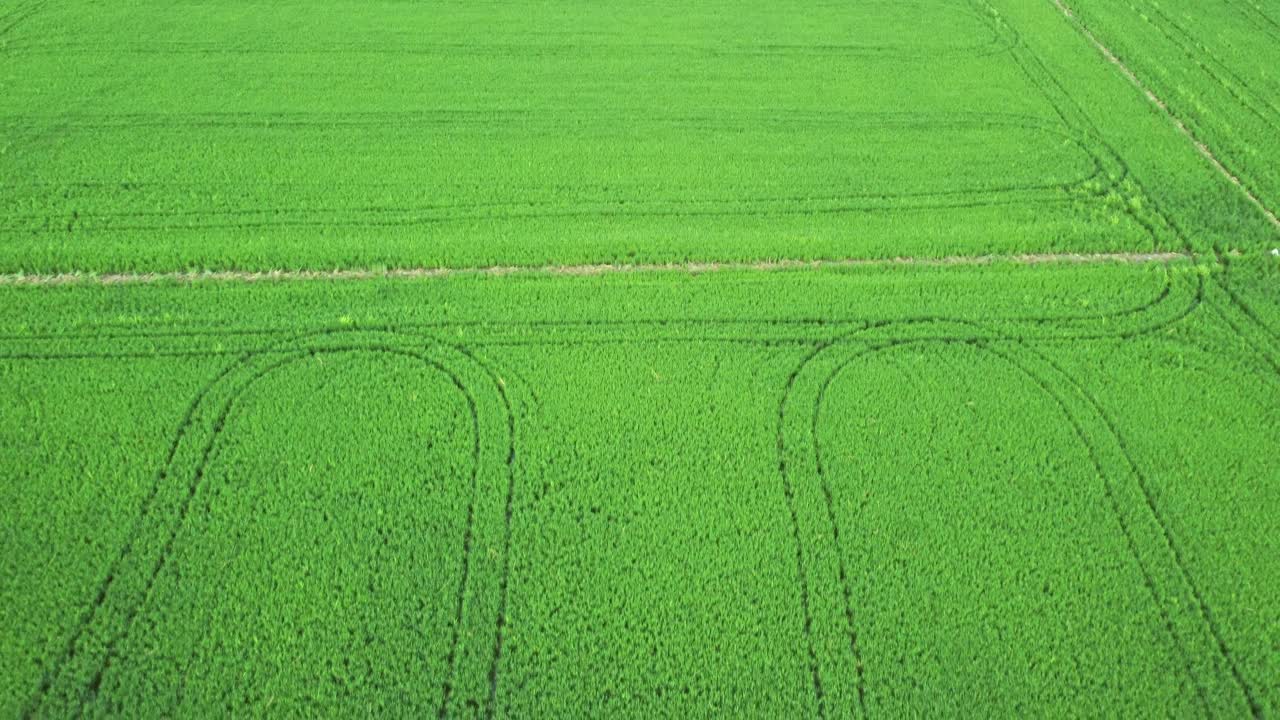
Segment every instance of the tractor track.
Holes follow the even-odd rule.
[[[1280,228],[1280,217],[1246,186],[1239,176],[1225,165],[1207,144],[1184,123],[1154,91],[1082,22],[1064,0],[1051,0],[1072,26],[1098,50],[1108,62],[1115,66],[1127,80],[1143,93],[1148,100],[1165,115],[1178,131],[1191,142],[1196,149],[1218,172],[1247,197],[1250,202],[1261,212],[1274,227]]]
[[[463,602],[470,573],[473,526],[481,468],[480,449],[483,443],[476,399],[457,372],[425,352],[377,343],[370,345],[307,346],[306,342],[342,335],[331,330],[294,338],[251,352],[242,353],[200,388],[181,420],[168,449],[164,465],[156,475],[116,559],[70,635],[62,655],[44,675],[22,714],[25,718],[41,715],[48,697],[68,665],[76,658],[84,635],[106,609],[117,577],[129,571],[127,564],[155,507],[162,486],[171,473],[182,440],[196,430],[197,415],[214,389],[225,383],[234,373],[245,371],[254,360],[279,355],[231,389],[230,395],[222,401],[193,476],[173,518],[168,521],[169,530],[157,558],[147,575],[143,597],[126,605],[123,628],[108,634],[100,660],[81,690],[80,714],[98,693],[106,670],[118,656],[120,642],[127,638],[139,614],[149,602],[157,580],[184,524],[204,477],[204,473],[232,411],[247,389],[276,370],[318,354],[350,352],[370,352],[414,358],[444,374],[467,400],[475,433],[473,450],[472,481],[466,514],[460,584],[455,593],[456,615],[448,657],[448,672],[442,683],[439,715],[447,716],[463,620]],[[510,433],[505,454],[506,472],[503,542],[509,544],[514,490],[515,422],[505,387],[492,368],[468,349],[440,342],[440,346],[455,350],[473,363],[492,381],[508,414],[505,427]],[[500,585],[500,603],[493,651],[488,672],[489,692],[487,715],[492,717],[497,685],[497,666],[500,656],[509,562],[504,560]]]

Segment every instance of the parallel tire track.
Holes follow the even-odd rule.
[[[20,26],[44,10],[47,6],[51,4],[52,0],[37,0],[33,2],[19,3],[7,13],[0,17],[0,54],[7,54],[17,50],[17,46],[5,43],[4,39]]]
[[[320,228],[395,228],[458,222],[590,218],[805,216],[865,214],[884,212],[929,212],[1010,206],[1074,208],[1080,198],[1102,199],[1114,186],[1106,170],[1122,161],[1109,147],[1099,146],[1090,138],[1079,137],[1035,118],[989,113],[962,119],[895,121],[892,117],[854,120],[828,117],[826,124],[852,129],[860,126],[974,130],[1023,129],[1063,137],[1091,160],[1092,171],[1083,177],[1052,183],[997,183],[988,187],[921,193],[846,193],[817,196],[642,200],[630,199],[575,200],[571,203],[532,200],[515,200],[499,203],[438,204],[415,207],[274,207],[195,210],[160,213],[145,211],[78,212],[70,219],[49,215],[15,215],[4,218],[0,233],[18,236],[73,233],[154,232]],[[144,131],[149,121],[159,129],[223,126],[224,122],[240,122],[233,114],[222,118],[157,117],[117,120],[123,129]],[[385,122],[385,118],[375,114],[364,120],[342,116],[311,120],[270,118],[270,127],[290,127],[292,123],[315,122],[319,128],[339,126],[344,122]],[[1078,190],[1096,182],[1099,187],[1086,195],[1062,197],[1061,191]],[[73,116],[58,116],[59,128],[78,128]],[[1024,199],[1012,197],[1017,193],[1049,193],[1043,197]],[[176,217],[192,218],[182,223],[148,221]],[[815,207],[795,209],[794,203],[825,203]],[[249,120],[247,127],[263,127],[264,119]],[[1126,207],[1123,214],[1143,224],[1136,214]],[[324,220],[305,219],[319,214],[336,215]],[[449,127],[456,126],[460,119],[449,113]],[[119,186],[103,185],[103,190],[119,190]],[[488,116],[482,124],[487,128],[494,119]],[[794,128],[798,123],[783,123],[779,127]],[[51,186],[65,192],[67,187]]]
[[[1237,172],[1232,170],[1211,150],[1209,146],[1176,115],[1171,111],[1167,104],[1158,96],[1126,65],[1083,23],[1063,0],[1051,0],[1055,5],[1078,31],[1111,63],[1117,67],[1126,78],[1148,98],[1193,145],[1199,153],[1209,161],[1217,171],[1249,199],[1252,204],[1261,212],[1274,227],[1280,228],[1280,217],[1249,188],[1238,176]]]
[[[160,486],[169,475],[179,447],[194,429],[197,414],[214,388],[223,383],[236,371],[248,367],[254,359],[281,352],[285,356],[259,368],[233,389],[217,414],[190,483],[179,504],[175,519],[171,520],[159,554],[148,574],[141,599],[126,608],[123,630],[109,635],[101,661],[85,685],[85,697],[91,700],[100,686],[105,669],[117,655],[119,643],[129,635],[139,612],[149,603],[157,579],[175,543],[204,477],[205,468],[210,460],[230,414],[243,394],[257,382],[282,367],[318,354],[341,352],[367,352],[384,353],[416,359],[444,374],[467,400],[474,433],[472,476],[464,535],[460,585],[456,592],[456,616],[451,636],[447,675],[442,682],[440,714],[447,712],[461,631],[463,599],[470,572],[470,555],[479,475],[481,471],[480,450],[482,442],[476,400],[459,376],[440,362],[423,353],[390,346],[357,344],[352,346],[314,347],[305,350],[273,348],[245,354],[224,369],[200,389],[183,418],[169,448],[165,464],[150,488],[126,541],[90,605],[71,634],[66,650],[42,679],[24,714],[29,717],[37,714],[64,668],[76,658],[81,638],[105,608],[116,579],[122,572],[154,507]],[[514,487],[513,465],[515,454],[513,434],[506,452],[507,477],[504,543],[510,539],[510,505]],[[494,639],[493,666],[490,670],[491,696],[496,692],[496,669],[500,640],[499,636]],[[505,562],[500,580],[504,602],[509,567]],[[496,385],[504,406],[510,409],[502,383]],[[514,417],[507,415],[507,428],[514,431]],[[484,367],[485,374],[494,377],[491,369]],[[323,333],[312,337],[332,336],[336,333]]]
[[[990,340],[958,337],[917,340],[900,340],[870,345],[845,358],[823,376],[808,423],[812,437],[814,457],[826,509],[833,544],[839,548],[840,529],[835,514],[832,489],[823,464],[818,432],[821,403],[831,383],[847,367],[860,358],[894,348],[916,344],[965,344],[980,348],[1002,358],[1026,377],[1058,407],[1088,453],[1123,536],[1171,640],[1179,653],[1187,676],[1196,681],[1197,695],[1208,712],[1209,708],[1205,689],[1198,679],[1189,656],[1149,569],[1142,559],[1137,540],[1113,491],[1097,448],[1058,392],[1015,356],[1019,353],[994,349]],[[860,709],[865,717],[865,679],[862,673],[863,661],[857,649],[857,633],[853,621],[856,613],[849,604],[852,593],[841,553],[837,550],[840,566],[839,575],[851,645],[858,671],[857,684]],[[1225,644],[1203,597],[1192,583],[1191,589],[1205,622],[1218,642],[1218,648],[1250,704],[1254,706],[1252,694],[1236,669],[1234,658]],[[1151,499],[1143,477],[1134,474],[1149,501],[1147,507],[1164,533],[1172,559],[1184,579],[1189,578],[1181,556],[1172,540],[1166,523]],[[784,478],[789,485],[790,479],[785,474],[785,438],[780,424],[779,442]],[[1136,466],[1118,434],[1116,440],[1131,470],[1136,473]],[[1114,433],[1115,427],[1109,416],[1101,415],[1109,431]],[[1091,406],[1101,412],[1094,399],[1090,396]],[[1016,342],[1015,347],[1026,350],[1025,344]],[[793,491],[789,496],[789,505],[794,506]],[[797,524],[794,528],[798,540],[800,533]],[[794,375],[788,386],[788,392],[794,384]],[[1064,375],[1077,389],[1074,379]],[[787,412],[785,402],[780,412]]]
[[[829,343],[816,346],[791,372],[784,385],[777,413],[776,448],[784,498],[788,511],[795,548],[796,568],[803,621],[803,633],[807,644],[808,664],[819,720],[824,720],[826,716],[826,701],[815,644],[813,638],[813,623],[808,576],[804,555],[804,544],[801,538],[801,528],[796,503],[794,486],[788,469],[786,453],[785,424],[789,402],[796,380],[809,362],[830,347]],[[859,697],[864,696],[859,683]],[[855,641],[852,645],[856,652],[857,645]]]
[[[1189,237],[1178,225],[1174,217],[1164,210],[1156,197],[1147,191],[1143,182],[1133,173],[1127,161],[1105,140],[1101,131],[1061,82],[1022,39],[1018,31],[1000,19],[998,11],[986,0],[970,0],[988,16],[990,22],[999,27],[1012,38],[1010,56],[1028,81],[1042,96],[1065,127],[1085,137],[1108,152],[1108,157],[1116,163],[1122,172],[1116,183],[1127,181],[1133,183],[1146,198],[1158,220],[1173,233],[1174,238],[1185,251],[1193,253],[1194,249]],[[1157,247],[1163,246],[1161,233],[1150,220],[1145,219],[1127,205],[1122,209],[1129,218],[1143,226],[1155,241]]]
[[[1146,475],[1141,470],[1114,420],[1092,392],[1048,355],[1023,345],[1025,350],[1038,356],[1040,360],[1050,366],[1088,403],[1092,410],[1103,422],[1109,435],[1113,437],[1128,466],[1129,471],[1141,491],[1147,510],[1154,519],[1162,534],[1164,543],[1185,584],[1189,589],[1199,612],[1211,634],[1219,652],[1227,664],[1233,678],[1245,698],[1252,715],[1256,718],[1262,717],[1262,708],[1252,687],[1245,679],[1233,652],[1229,648],[1207,601],[1187,566],[1183,552],[1170,529],[1169,524],[1155,499]]]
[[[362,324],[358,326],[297,331],[285,326],[192,328],[175,330],[153,329],[138,331],[108,329],[46,333],[17,333],[0,335],[0,341],[32,342],[89,340],[114,341],[173,341],[220,338],[231,336],[266,339],[288,337],[305,338],[314,334],[359,331],[401,333],[507,326],[512,329],[571,330],[576,334],[571,340],[588,343],[593,339],[576,333],[661,331],[684,326],[744,329],[744,334],[723,337],[706,334],[691,333],[678,340],[719,342],[726,341],[772,345],[799,342],[810,344],[812,339],[792,339],[769,331],[781,328],[831,331],[838,334],[843,330],[865,327],[870,322],[861,316],[838,318],[803,318],[764,320],[713,317],[640,320],[534,320],[511,323],[497,323],[485,320],[432,321]],[[1105,323],[1126,317],[1135,318],[1156,309],[1172,299],[1175,286],[1181,282],[1166,266],[1160,291],[1144,302],[1119,310],[1047,315],[988,316],[987,320],[1041,326],[1098,322]],[[53,360],[80,358],[103,358],[196,357],[237,354],[237,350],[213,349],[199,351],[157,348],[149,351],[60,351],[40,352],[20,349],[0,353],[0,359]],[[1101,330],[1096,333],[1059,333],[1064,337],[1102,337],[1112,334]],[[1203,290],[1200,286],[1189,312],[1198,302]],[[911,321],[948,319],[940,317],[905,319]],[[487,345],[502,344],[494,341],[482,341]],[[532,343],[555,341],[533,339]],[[883,320],[872,325],[884,326]]]
[[[823,698],[819,665],[815,650],[805,557],[796,505],[795,491],[787,463],[786,419],[797,379],[818,356],[851,341],[857,341],[859,335],[895,324],[887,321],[870,324],[838,341],[821,344],[804,357],[787,379],[779,405],[776,442],[784,494],[791,522],[801,585],[800,592],[814,685],[821,711]],[[1018,352],[1035,352],[1043,362],[1047,360],[1019,337],[981,336],[982,325],[976,322],[941,318],[921,318],[907,323],[955,323],[975,329],[974,337],[941,334],[934,337],[879,340],[868,339],[869,346],[841,363],[822,380],[808,423],[814,450],[814,459],[826,504],[833,545],[839,545],[839,526],[834,520],[833,495],[823,471],[817,429],[821,401],[830,383],[853,360],[868,353],[912,343],[931,342],[971,344],[989,351],[992,341],[1010,341]],[[1066,415],[1091,457],[1133,556],[1141,571],[1173,642],[1178,648],[1189,676],[1196,679],[1187,650],[1175,630],[1149,570],[1142,561],[1140,552],[1103,471],[1098,451],[1062,399],[1049,384],[1008,353],[1001,355],[1049,396]],[[1215,640],[1218,649],[1251,708],[1257,707],[1252,691],[1244,681],[1199,589],[1189,581],[1189,573],[1164,519],[1156,510],[1144,478],[1138,478],[1136,464],[1108,415],[1102,418],[1146,498],[1148,510],[1160,528],[1173,561],[1196,601],[1200,615]],[[840,580],[850,644],[857,670],[858,702],[863,715],[866,711],[865,680],[854,620],[855,612],[849,603],[852,593],[848,583],[848,573],[840,556],[837,573]],[[1121,339],[1138,337],[1181,322],[1201,304],[1206,283],[1201,276],[1194,300],[1185,310],[1148,327],[1131,329],[1111,336]],[[1084,392],[1082,386],[1055,364],[1050,365],[1077,390]],[[1197,680],[1197,694],[1206,708],[1208,702],[1204,686]],[[1090,406],[1099,414],[1103,410],[1090,395]]]

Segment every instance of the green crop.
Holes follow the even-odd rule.
[[[1153,89],[1175,115],[1273,213],[1280,209],[1280,169],[1274,161],[1280,136],[1280,81],[1274,69],[1280,65],[1280,9],[1255,0],[1128,0],[1121,2],[1074,0],[1069,3],[1089,29],[1098,35],[1139,78]]]
[[[5,517],[8,530],[0,604],[10,640],[0,658],[5,714],[346,714],[552,716],[743,714],[769,716],[984,713],[1237,715],[1280,708],[1270,633],[1279,578],[1275,500],[1278,349],[1258,297],[1274,297],[1273,269],[1260,256],[1234,260],[1230,274],[1189,264],[918,267],[607,275],[457,276],[440,280],[314,281],[6,288],[0,357]]]
[[[21,272],[524,265],[1162,250],[1254,248],[1274,236],[1258,213],[1070,27],[1049,2],[865,3],[786,11],[771,3],[507,4],[362,2],[179,5],[135,0],[107,5],[73,2],[19,9],[0,37],[7,77],[0,78],[0,271]]]
[[[1261,0],[904,0],[836,3],[515,1],[511,2],[10,0],[0,18],[0,717],[951,717],[1275,717],[1280,709],[1280,242],[1276,230],[1276,10]]]

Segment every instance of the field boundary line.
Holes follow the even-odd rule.
[[[1241,191],[1265,216],[1274,227],[1280,228],[1280,218],[1269,208],[1230,170],[1222,163],[1208,146],[1176,115],[1171,111],[1167,104],[1158,96],[1107,46],[1082,22],[1064,0],[1051,0],[1068,20],[1104,57],[1107,61],[1119,69],[1129,82],[1142,92],[1150,102],[1166,116],[1178,131],[1188,139],[1202,156],[1207,159],[1218,172]]]
[[[207,281],[240,282],[244,283],[319,280],[428,279],[468,275],[482,276],[545,275],[587,276],[609,274],[661,272],[682,272],[697,274],[724,271],[779,271],[783,270],[899,266],[980,266],[1008,263],[1023,265],[1129,263],[1133,264],[1160,263],[1194,259],[1195,255],[1189,252],[992,254],[965,256],[869,258],[851,258],[820,260],[786,259],[758,261],[713,261],[627,264],[607,263],[564,265],[502,265],[471,267],[421,267],[377,269],[289,270],[252,271],[244,270],[115,273],[74,272],[45,274],[0,273],[0,286],[116,285],[202,282]]]

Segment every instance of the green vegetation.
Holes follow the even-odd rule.
[[[0,372],[4,385],[4,502],[10,535],[0,604],[11,639],[0,658],[5,713],[220,714],[231,712],[493,715],[682,715],[723,712],[776,716],[935,713],[1037,707],[1048,713],[1234,714],[1280,709],[1271,623],[1279,574],[1276,515],[1277,342],[1224,291],[1222,269],[1177,264],[919,267],[680,274],[461,276],[440,280],[6,288]],[[1235,262],[1230,279],[1242,295],[1275,295],[1263,258]]]
[[[1280,716],[1280,262],[1276,227],[1168,118],[1178,116],[1266,206],[1280,197],[1271,116],[1274,9],[1257,0],[1071,0],[1072,16],[1052,0],[902,0],[785,7],[766,2],[203,2],[14,0],[0,9],[0,621],[0,717],[404,716],[457,717]],[[1170,105],[1162,112],[1088,39],[1108,42]]]
[[[1280,45],[1280,6],[1256,0],[1130,0],[1115,3],[1102,0],[1070,0],[1082,22],[1097,34],[1169,107],[1272,212],[1280,212],[1280,166],[1274,160],[1280,148]]]
[[[1048,2],[872,2],[785,12],[772,3],[508,4],[330,2],[322,12],[304,4],[130,2],[43,4],[0,28],[0,183],[0,270],[12,272],[522,265],[795,258],[938,256],[990,253],[1254,248],[1274,235],[1252,208],[1078,36]]]

